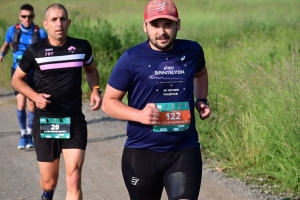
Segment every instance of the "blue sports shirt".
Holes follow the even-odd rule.
[[[149,103],[188,102],[191,116],[190,125],[188,129],[184,131],[172,132],[153,132],[153,125],[145,125],[138,122],[129,121],[127,125],[127,139],[124,147],[133,148],[148,149],[160,152],[175,151],[189,147],[201,148],[198,139],[198,134],[195,127],[194,104],[194,86],[193,82],[195,73],[200,72],[205,66],[205,62],[204,53],[202,47],[196,42],[188,40],[182,40],[176,39],[174,45],[171,50],[165,51],[157,51],[152,49],[149,44],[148,40],[127,50],[119,59],[114,68],[109,79],[108,84],[115,89],[128,93],[128,106],[141,110]]]
[[[32,36],[34,29],[34,24],[33,24],[28,28],[25,29],[22,24],[20,24],[21,32],[18,50],[17,51],[13,53],[13,64],[12,68],[15,69],[18,65],[18,63],[22,57],[24,52],[28,46],[32,44]],[[6,33],[5,41],[8,43],[12,43],[13,41],[15,30],[15,25],[10,27],[9,27]],[[47,33],[42,29],[40,27],[39,32],[39,40],[40,40],[47,37]]]

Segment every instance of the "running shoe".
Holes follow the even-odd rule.
[[[27,136],[26,141],[26,148],[34,148],[34,145],[31,134],[30,136]]]
[[[20,140],[18,145],[18,149],[25,149],[26,148],[26,144],[27,138],[25,137],[20,137]]]
[[[53,198],[47,198],[42,194],[41,198],[39,199],[42,200],[53,200]]]

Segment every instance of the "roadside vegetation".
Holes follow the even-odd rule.
[[[218,0],[214,1],[204,0],[193,0],[185,1],[173,0],[177,3],[182,25],[177,37],[199,41],[204,49],[209,76],[209,98],[212,111],[211,118],[205,121],[197,120],[197,127],[205,159],[212,160],[211,165],[223,169],[224,173],[230,174],[250,183],[260,184],[269,193],[276,193],[294,200],[300,193],[300,110],[299,106],[300,96],[300,39],[299,35],[300,25],[300,0]],[[113,1],[94,0],[84,1],[75,0],[71,3],[63,0],[59,2],[64,4],[69,10],[72,23],[68,35],[88,39],[91,43],[93,48],[95,60],[101,75],[101,86],[104,88],[113,66],[121,54],[128,48],[146,39],[142,29],[143,11],[146,1],[130,0],[124,0],[118,4]],[[5,30],[8,26],[17,22],[17,16],[20,5],[14,1],[4,2],[0,9],[0,41],[4,41]],[[10,87],[10,67],[11,57],[9,53],[1,66],[1,72],[0,81],[1,87]],[[36,22],[41,21],[43,13],[49,2],[36,0],[31,3],[36,8],[37,17]],[[88,86],[84,83],[83,90],[89,92]]]

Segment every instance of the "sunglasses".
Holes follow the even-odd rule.
[[[21,17],[25,19],[26,18],[31,19],[36,15],[21,15]]]

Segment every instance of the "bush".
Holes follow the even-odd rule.
[[[117,32],[112,26],[109,22],[97,20],[98,21],[93,22],[88,18],[86,19],[82,19],[73,24],[70,28],[68,35],[79,38],[87,39],[90,43],[92,47],[93,51],[94,60],[98,70],[100,74],[100,84],[103,89],[107,82],[114,65],[118,59],[123,53],[127,49],[134,45],[139,43],[143,40],[143,36],[136,32],[137,29],[133,26],[128,29],[124,30],[123,34],[117,34]],[[85,74],[83,74],[83,92],[90,93],[90,89],[85,79]]]

